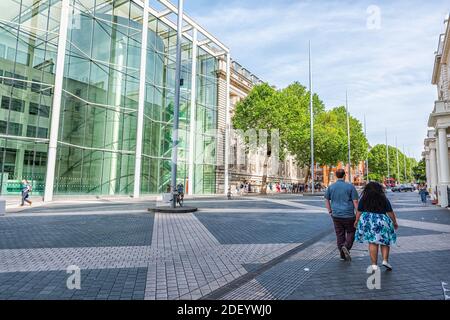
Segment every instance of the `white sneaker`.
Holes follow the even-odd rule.
[[[378,265],[371,265],[372,272],[373,271],[377,271],[378,269]]]
[[[389,261],[383,261],[382,265],[388,270],[386,271],[392,271],[393,268],[392,267],[388,262]]]

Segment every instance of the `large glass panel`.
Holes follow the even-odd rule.
[[[216,58],[208,54],[205,50],[199,49],[197,59],[197,89],[196,106],[195,110],[196,114],[195,153],[194,157],[195,165],[195,174],[194,187],[196,193],[216,193],[216,155],[217,139],[215,130],[217,127],[217,91],[218,85],[217,72],[218,64]]]
[[[71,2],[72,21],[78,21],[69,31],[67,44],[65,74],[59,138],[58,167],[56,176],[55,193],[106,194],[104,195],[131,194],[133,191],[139,87],[139,75],[143,9],[131,1],[75,0]]]
[[[1,194],[16,194],[21,191],[19,187],[21,179],[28,179],[34,187],[33,192],[40,195],[44,189],[46,171],[49,128],[52,106],[54,79],[54,74],[56,67],[56,57],[61,5],[60,0],[1,0],[0,5],[0,99],[1,103],[0,114],[0,188]]]
[[[176,31],[167,25],[151,16],[149,20],[149,28],[147,46],[146,91],[145,96],[144,119],[143,152],[141,187],[142,193],[158,193],[165,192],[170,181],[174,103],[175,89]],[[185,38],[182,50],[182,77],[183,81],[181,89],[180,106],[180,120],[177,182],[187,186],[189,126],[189,107],[191,87],[190,80],[191,76],[192,44]]]

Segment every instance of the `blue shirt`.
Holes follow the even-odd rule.
[[[330,200],[331,202],[332,216],[338,218],[351,218],[355,217],[355,208],[353,202],[354,200],[358,200],[358,194],[355,187],[351,184],[347,183],[342,180],[338,180],[335,184],[331,185],[326,191],[325,195],[325,199]]]

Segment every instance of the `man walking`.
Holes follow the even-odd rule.
[[[355,187],[351,184],[345,182],[345,171],[342,169],[338,169],[336,173],[338,181],[327,189],[325,194],[326,204],[329,213],[333,219],[337,240],[338,249],[340,250],[341,260],[351,261],[350,250],[352,249],[356,228],[355,230],[354,223],[356,218],[355,211],[358,207],[358,194]]]

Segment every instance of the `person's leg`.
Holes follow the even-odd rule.
[[[354,242],[355,238],[356,228],[354,227],[355,219],[346,219],[345,224],[346,239],[345,244],[346,248],[350,251],[352,249]]]
[[[387,246],[382,245],[381,247],[381,251],[383,259],[383,261],[384,261],[388,262],[389,260],[390,248],[391,247]]]
[[[25,194],[26,193],[22,192],[21,197],[21,206],[24,206],[25,198]]]
[[[378,246],[379,245],[370,243],[369,246],[369,250],[371,262],[372,265],[377,265],[378,251]]]
[[[333,221],[335,229],[336,236],[337,242],[337,246],[340,251],[344,245],[346,240],[345,235],[345,228],[342,222],[342,219],[334,218],[333,216]]]

